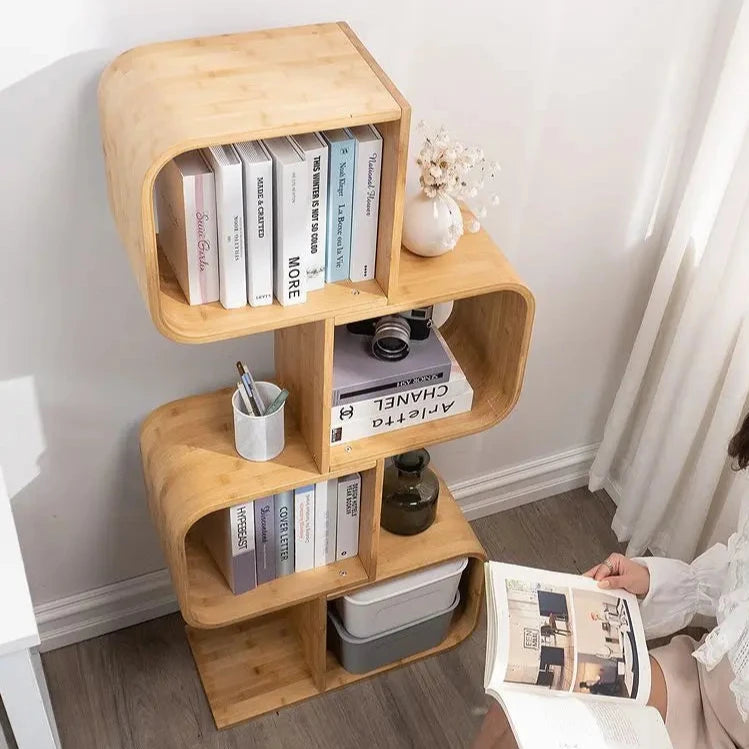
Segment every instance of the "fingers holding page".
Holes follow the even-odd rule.
[[[595,576],[601,566],[600,564],[597,564],[585,572],[583,574],[584,577],[593,578],[595,578]]]

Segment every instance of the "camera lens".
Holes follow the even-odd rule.
[[[408,355],[410,338],[410,327],[407,321],[398,316],[386,316],[377,321],[371,343],[371,349],[374,356],[380,360],[398,361],[403,359]]]

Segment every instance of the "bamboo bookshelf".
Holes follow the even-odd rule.
[[[461,600],[444,643],[403,663],[454,647],[474,630],[482,601],[484,551],[443,481],[436,523],[415,537],[397,537],[379,528],[384,459],[405,450],[456,438],[494,426],[512,410],[521,389],[534,314],[534,297],[484,231],[464,236],[454,251],[438,258],[424,259],[403,251],[400,244],[410,112],[409,105],[344,22],[147,45],[122,54],[103,73],[99,89],[100,115],[111,208],[145,302],[157,330],[177,342],[200,343],[275,331],[275,381],[289,390],[285,450],[271,462],[253,463],[241,459],[234,450],[229,389],[164,404],[148,416],[141,429],[141,452],[151,514],[160,535],[197,667],[219,729],[366,677],[345,672],[326,647],[327,602],[362,586],[463,556],[471,560],[461,582]],[[310,294],[307,304],[226,310],[217,304],[189,307],[158,247],[153,208],[153,185],[160,168],[177,154],[202,146],[354,125],[375,123],[384,137],[376,279],[368,282],[330,284]],[[334,447],[329,446],[334,331],[339,324],[455,299],[454,311],[441,330],[475,391],[471,412]],[[358,557],[279,579],[234,597],[201,542],[201,524],[206,515],[237,503],[354,471],[363,474]]]

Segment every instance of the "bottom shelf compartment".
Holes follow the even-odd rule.
[[[477,624],[483,593],[483,558],[472,556],[460,582],[461,600],[452,617],[447,635],[439,645],[362,674],[353,674],[346,671],[327,648],[327,598],[322,596],[274,613],[218,629],[204,630],[186,627],[188,639],[217,728],[222,729],[283,707],[454,647],[471,634]]]
[[[187,636],[217,728],[221,729],[320,693],[308,655],[305,649],[304,621],[312,604],[308,603],[248,621],[215,630],[202,630],[186,627]],[[317,634],[324,637],[324,631]]]

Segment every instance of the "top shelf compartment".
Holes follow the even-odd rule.
[[[421,258],[401,250],[401,233],[410,115],[409,105],[345,22],[153,44],[131,50],[118,57],[103,73],[99,88],[100,115],[111,208],[145,302],[157,329],[168,338],[185,343],[204,343],[331,319],[336,325],[419,306],[500,291],[516,292],[527,301],[528,316],[517,322],[520,328],[531,325],[533,302],[531,294],[484,230],[463,237],[454,251],[438,258]],[[210,145],[335,128],[373,122],[384,138],[375,280],[357,283],[339,282],[310,293],[307,303],[284,308],[275,301],[271,306],[225,309],[218,303],[189,306],[167,260],[158,252],[152,196],[155,179],[162,167],[178,153]]]
[[[333,23],[153,44],[131,50],[118,57],[103,73],[99,88],[99,107],[111,209],[154,324],[166,336],[177,341],[199,343],[252,334],[333,316],[342,310],[361,309],[384,304],[397,279],[410,111],[409,105],[345,23]],[[293,308],[271,307],[225,310],[218,305],[188,306],[164,259],[159,263],[152,196],[154,182],[163,165],[180,153],[211,145],[352,126],[375,122],[383,137],[383,152],[376,280],[355,285],[335,284],[313,294],[307,304]]]

